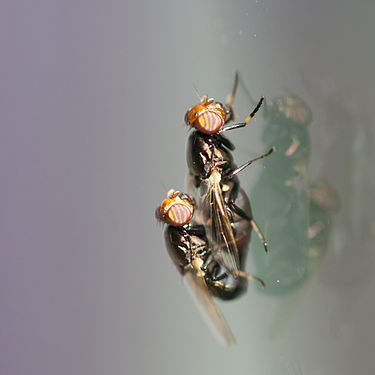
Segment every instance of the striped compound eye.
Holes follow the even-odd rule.
[[[155,213],[156,219],[160,221],[176,227],[183,226],[188,223],[189,223],[193,216],[194,212],[194,208],[195,202],[193,198],[186,194],[171,189],[168,193],[168,195],[157,208]]]
[[[167,223],[174,226],[182,226],[188,223],[191,219],[193,215],[193,206],[188,202],[178,202],[180,203],[175,203],[171,205],[166,214],[165,218]]]
[[[222,116],[216,112],[212,111],[209,110],[202,113],[196,120],[194,124],[197,130],[198,130],[203,133],[208,134],[212,134],[218,132],[222,126],[224,122]]]

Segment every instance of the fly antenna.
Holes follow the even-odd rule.
[[[199,99],[200,101],[202,97],[201,95],[200,95],[196,86],[195,85],[194,83],[193,88],[194,86],[194,90]]]

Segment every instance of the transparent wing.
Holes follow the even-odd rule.
[[[205,319],[218,341],[224,345],[228,346],[235,343],[235,339],[228,325],[209,292],[204,277],[198,276],[193,270],[187,272],[184,276],[184,281]]]
[[[208,230],[213,246],[212,248],[215,259],[230,270],[239,271],[240,267],[239,253],[237,247],[230,219],[227,212],[221,190],[220,183],[220,175],[218,171],[213,171],[209,178],[205,182],[202,186],[201,194],[202,194],[201,200],[202,210],[206,216],[204,224]]]

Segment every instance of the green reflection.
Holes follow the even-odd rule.
[[[269,244],[271,254],[265,257],[261,246],[254,236],[252,242],[256,271],[266,282],[267,287],[259,291],[269,295],[283,295],[291,292],[302,286],[313,272],[327,251],[331,228],[332,214],[339,209],[339,199],[337,194],[327,181],[321,180],[310,182],[307,170],[311,151],[308,127],[312,119],[312,112],[308,105],[300,98],[292,93],[283,96],[264,104],[263,115],[266,121],[262,138],[266,149],[275,145],[276,149],[272,157],[263,160],[264,167],[255,186],[249,194],[255,218],[265,234]],[[251,101],[255,103],[249,92],[245,88]]]

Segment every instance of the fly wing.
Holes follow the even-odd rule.
[[[228,325],[209,292],[204,277],[195,275],[197,274],[193,271],[187,271],[184,276],[184,281],[197,304],[206,321],[219,342],[227,346],[235,343],[235,339]]]
[[[215,259],[230,270],[236,271],[240,270],[240,265],[239,254],[230,220],[225,205],[220,185],[220,175],[215,170],[205,182],[204,186],[202,186],[202,197],[201,202],[203,211],[206,213],[206,219],[204,224],[208,230],[213,245],[214,245],[212,249]]]

